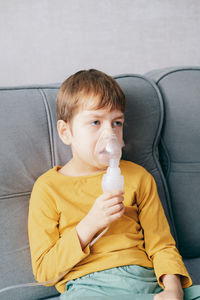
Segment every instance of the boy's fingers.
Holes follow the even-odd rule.
[[[124,205],[121,203],[122,204],[118,204],[114,206],[108,208],[106,212],[107,215],[111,215],[115,214],[119,212],[123,209],[124,209]]]
[[[106,208],[110,207],[115,206],[115,205],[123,203],[124,199],[124,197],[122,196],[118,196],[120,197],[115,197],[111,199],[105,201],[104,203],[104,207],[108,207]]]
[[[110,218],[109,216],[111,222],[117,219],[123,215],[125,211],[125,207],[123,207],[120,211],[111,215],[110,214]]]
[[[117,191],[108,192],[103,194],[103,196],[106,198],[104,199],[114,198],[112,197],[120,196],[124,194],[124,191],[120,190],[115,190]]]

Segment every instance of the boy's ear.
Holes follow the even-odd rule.
[[[71,132],[70,127],[68,123],[62,120],[58,120],[57,123],[57,130],[60,138],[65,145],[71,145]]]

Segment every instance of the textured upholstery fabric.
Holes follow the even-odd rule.
[[[190,67],[185,68],[177,68],[153,71],[147,75],[154,79],[159,88],[163,98],[165,114],[164,122],[161,136],[160,153],[161,162],[169,189],[173,218],[175,223],[177,236],[177,244],[180,252],[183,257],[194,282],[200,284],[200,224],[199,220],[200,210],[200,68]]]

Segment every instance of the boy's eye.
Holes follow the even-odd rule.
[[[114,123],[114,127],[115,126],[119,127],[122,126],[122,122],[120,121],[114,121],[113,125]]]
[[[101,123],[97,120],[96,120],[92,122],[92,125],[99,125]]]

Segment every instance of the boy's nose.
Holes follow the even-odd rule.
[[[103,136],[106,141],[110,139],[113,135],[114,133],[112,129],[108,129],[110,130],[106,130],[103,132]]]
[[[116,129],[111,126],[113,125],[107,125],[104,129],[104,131],[107,137],[112,136],[110,135],[116,134]]]

